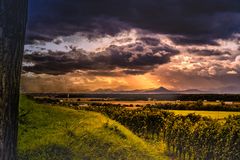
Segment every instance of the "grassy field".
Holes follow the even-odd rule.
[[[184,110],[167,110],[170,112],[174,112],[175,114],[182,115],[187,115],[191,113],[193,113],[203,116],[210,117],[214,119],[222,119],[226,118],[231,115],[240,115],[240,112],[233,112],[217,111],[200,111]]]
[[[109,119],[106,117],[98,113],[82,111],[77,111],[61,107],[41,105],[29,100],[25,97],[21,97],[20,110],[19,142],[18,148],[20,160],[98,160],[112,160],[116,159],[129,160],[154,159],[158,160],[163,159],[165,160],[169,158],[164,156],[161,148],[157,147],[159,145],[149,143],[139,138],[130,131],[118,123]]]

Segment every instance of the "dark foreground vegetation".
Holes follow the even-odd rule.
[[[172,113],[160,110],[156,108],[145,108],[134,110],[128,110],[123,107],[94,106],[92,107],[73,107],[74,109],[98,112],[106,115],[112,119],[117,121],[127,127],[137,135],[146,139],[164,141],[167,146],[167,152],[176,156],[180,159],[209,160],[236,160],[240,159],[240,116],[235,116],[226,118],[225,121],[219,121],[193,114],[190,114],[186,116],[175,115]]]

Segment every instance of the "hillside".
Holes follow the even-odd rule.
[[[139,138],[130,131],[118,123],[98,113],[83,111],[77,111],[61,107],[41,105],[29,100],[25,97],[21,97],[20,110],[19,142],[19,159],[24,160],[79,160],[83,159],[87,160],[96,159],[104,159],[108,160],[115,159],[133,160],[150,159],[167,159],[167,157],[163,157],[160,149],[155,147]]]

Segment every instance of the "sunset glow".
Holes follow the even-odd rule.
[[[22,83],[22,90],[28,92],[58,92],[69,91],[73,92],[92,91],[100,89],[112,89],[116,91],[125,90],[146,89],[157,88],[161,86],[173,89],[195,89],[210,90],[225,87],[234,87],[240,89],[238,84],[240,79],[240,52],[239,48],[240,40],[240,33],[238,24],[239,20],[239,14],[216,11],[214,16],[199,17],[198,15],[190,22],[184,21],[177,23],[175,18],[171,19],[164,19],[165,12],[157,14],[163,19],[156,22],[145,17],[141,23],[137,20],[137,16],[130,13],[130,19],[125,19],[117,9],[113,12],[112,16],[105,12],[106,8],[97,10],[106,16],[100,16],[89,13],[89,20],[80,22],[78,21],[84,17],[78,16],[72,21],[68,23],[68,14],[62,22],[50,18],[43,14],[40,18],[38,14],[45,9],[44,4],[39,2],[30,4],[30,10],[31,14],[23,66]],[[56,17],[64,13],[59,7],[53,6],[49,6]],[[179,13],[177,9],[173,14],[183,20],[191,17],[183,17],[184,13]],[[77,15],[81,15],[81,11],[70,5]],[[136,6],[136,13],[140,10],[142,3]],[[58,84],[67,84],[66,88]],[[229,16],[235,21],[229,21]],[[65,5],[62,1],[58,5]],[[165,29],[165,25],[172,26]],[[78,2],[84,5],[89,5],[82,2]],[[199,28],[195,25],[201,23]],[[192,29],[188,26],[194,26]],[[224,26],[226,29],[223,33]],[[149,4],[145,4],[147,8]],[[148,15],[140,15],[144,17]],[[218,16],[222,16],[221,20]],[[44,16],[44,20],[40,19]],[[48,25],[45,21],[49,21]],[[216,22],[219,26],[215,26]],[[62,27],[57,25],[62,24]],[[231,26],[231,29],[226,28]],[[53,20],[56,24],[52,23]]]

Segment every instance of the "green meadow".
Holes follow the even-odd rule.
[[[112,160],[117,159],[128,160],[154,160],[169,159],[163,155],[163,150],[160,144],[152,144],[141,139],[126,128],[118,123],[98,113],[85,111],[78,111],[62,107],[50,105],[37,104],[23,96],[22,95],[20,103],[20,118],[19,133],[18,152],[20,160],[99,160]]]

